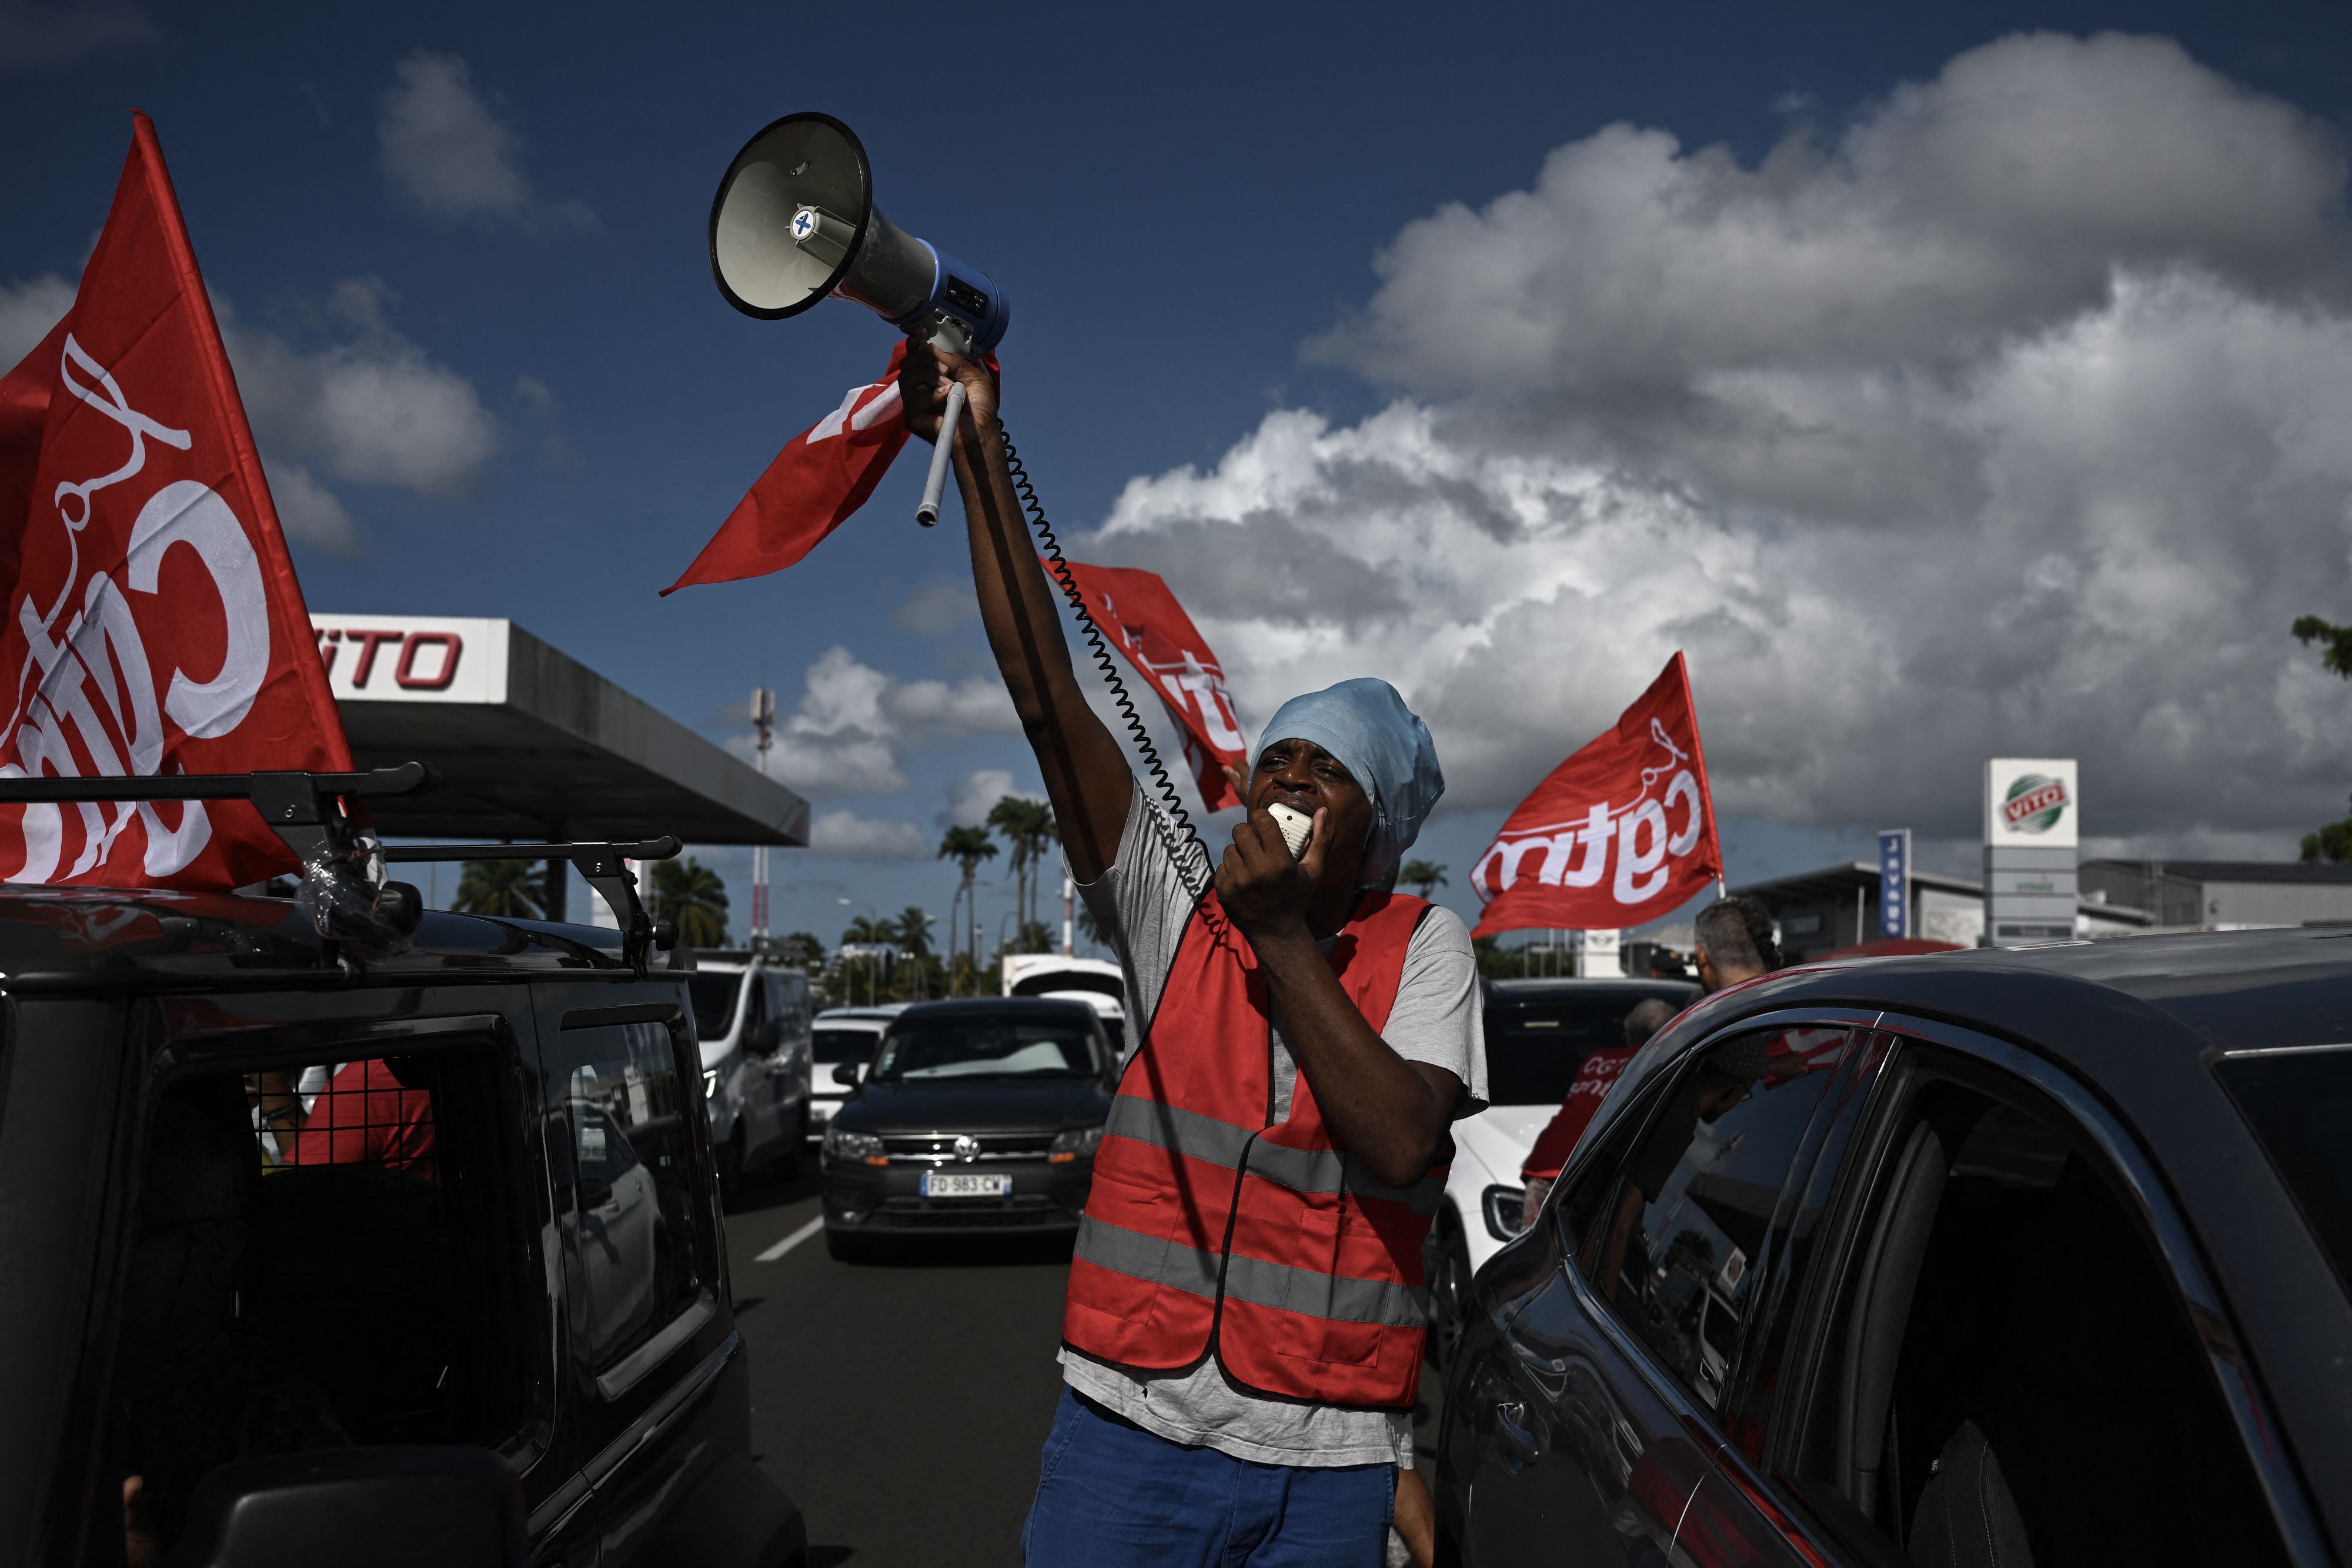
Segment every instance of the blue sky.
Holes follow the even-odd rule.
[[[1458,800],[1423,841],[1466,911],[1465,871],[1512,800],[1639,692],[1670,647],[1688,643],[1718,789],[1733,880],[1867,854],[1871,829],[1913,822],[1929,863],[1965,864],[1987,749],[2081,751],[2093,831],[2105,789],[2109,845],[2284,854],[2344,784],[2323,717],[2334,690],[2301,676],[2273,606],[2210,583],[2118,453],[2061,483],[2032,455],[1969,458],[1969,510],[1872,493],[1869,531],[1823,559],[1885,558],[1870,579],[1771,575],[1823,530],[1857,527],[1819,469],[1763,478],[1688,444],[1662,456],[1645,400],[1766,375],[1802,381],[1813,426],[1880,452],[1985,420],[1919,413],[1899,430],[1873,423],[1853,389],[2029,380],[2043,359],[1968,359],[1993,339],[2048,356],[2107,327],[2159,347],[2230,309],[2302,313],[2326,331],[2242,366],[2240,413],[2340,390],[2342,129],[2352,108],[2352,15],[2324,5],[1653,6],[1043,8],[211,7],[201,17],[121,2],[62,8],[0,0],[0,331],[22,331],[88,252],[141,107],[154,116],[209,284],[231,309],[233,346],[316,610],[508,616],[719,739],[752,685],[777,686],[840,853],[778,852],[776,925],[836,934],[843,899],[945,910],[951,872],[915,853],[990,769],[1034,787],[1019,739],[956,689],[988,668],[959,595],[961,538],[913,528],[914,461],[803,567],[772,579],[656,598],[781,444],[884,362],[888,329],[846,305],[772,325],[735,315],[711,287],[702,246],[712,185],[740,141],[779,113],[824,108],[859,130],[892,216],[992,272],[1013,295],[1005,413],[1056,518],[1103,558],[1162,569],[1239,675],[1245,721],[1334,661],[1427,690]],[[1646,507],[1656,574],[1766,584],[1613,619],[1648,576],[1588,582],[1574,636],[1531,619],[1500,664],[1418,666],[1386,642],[1378,595],[1322,621],[1242,601],[1235,574],[1312,589],[1353,543],[1330,516],[1412,523],[1378,494],[1249,487],[1251,453],[1291,451],[1327,480],[1401,408],[1480,466],[1570,462]],[[1586,255],[1501,198],[1549,185],[1552,214],[1594,214],[1645,168],[1692,201],[1926,206],[1909,225],[2089,268],[2078,296],[1999,292],[1937,330],[1856,332],[1830,366],[1807,348],[1590,338],[1625,296],[1574,291],[1641,256]],[[2289,170],[2272,208],[2230,209],[2244,174],[2120,165],[2072,171],[2090,194],[2151,181],[2162,222],[2066,215],[2091,204],[2061,190],[2030,218],[1940,196],[1978,142],[1953,131],[1985,80],[2060,118],[2102,92],[2129,115],[2246,126],[2255,168]],[[1958,695],[1921,675],[1845,690],[1850,665],[1882,657],[1888,594],[1939,598],[1927,533],[2014,555],[2019,595],[1975,618],[1978,643],[2023,645],[2030,669],[1973,668]],[[1445,357],[1482,328],[1445,316],[1449,246],[1493,313],[1578,306],[1572,352],[1485,378]],[[2214,657],[2185,662],[2149,689],[2260,693],[2260,737],[2217,734],[2201,709],[2111,733],[2106,716],[2164,706],[2131,684],[2133,624],[2153,607]],[[2264,537],[2273,564],[2310,560],[2308,610],[2341,612],[2343,474],[2326,465],[2266,472],[2227,505],[2292,494],[2311,519]],[[2180,57],[2015,37],[2110,29],[2179,42]],[[1443,566],[1393,556],[1422,605],[1465,591]],[[2158,555],[2176,563],[2169,599],[2110,573]],[[1840,265],[1879,267],[1843,217],[1825,224]],[[2214,431],[2234,418],[2185,407],[2134,416]],[[1672,132],[1673,152],[1603,138],[1618,123]],[[333,420],[380,414],[411,438],[364,440]],[[2072,630],[2044,630],[2034,592],[2069,598]],[[715,851],[743,909],[748,854]],[[833,651],[835,685],[811,696],[808,673]],[[983,923],[1009,908],[1009,883],[983,890]],[[1748,636],[1706,641],[1748,606]],[[1794,135],[1816,156],[1767,162]],[[1929,640],[1896,651],[1941,668]]]

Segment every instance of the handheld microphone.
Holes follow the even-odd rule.
[[[714,199],[709,228],[709,260],[721,294],[740,311],[765,319],[788,319],[832,294],[865,306],[912,338],[969,359],[992,351],[1003,337],[1011,314],[1003,291],[985,274],[900,229],[874,204],[869,161],[862,144],[845,124],[828,115],[812,111],[788,115],[761,129],[734,157]],[[951,443],[967,398],[959,383],[948,396],[917,520],[928,528],[938,521]]]

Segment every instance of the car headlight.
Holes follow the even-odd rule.
[[[1055,1164],[1072,1163],[1082,1156],[1090,1157],[1097,1152],[1104,1130],[1099,1126],[1065,1130],[1055,1136],[1049,1148],[1048,1162]]]
[[[718,1095],[719,1074],[716,1069],[704,1070],[702,1074],[703,1085],[707,1102],[715,1102]]]
[[[845,1129],[836,1124],[827,1127],[823,1146],[827,1156],[845,1161],[880,1165],[887,1163],[883,1140],[877,1135]]]
[[[1497,1241],[1508,1241],[1517,1238],[1525,1229],[1524,1202],[1525,1187],[1496,1185],[1486,1187],[1482,1198],[1483,1220],[1491,1234]]]

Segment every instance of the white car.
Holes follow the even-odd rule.
[[[871,1061],[874,1050],[887,1025],[908,1004],[830,1009],[817,1015],[813,1025],[814,1075],[810,1098],[809,1141],[821,1142],[828,1124],[855,1083],[854,1072]],[[841,1075],[845,1068],[852,1075]]]
[[[1675,979],[1591,978],[1490,981],[1485,1001],[1489,1107],[1453,1127],[1456,1149],[1442,1206],[1429,1238],[1427,1258],[1433,1304],[1432,1348],[1441,1370],[1447,1366],[1460,1334],[1471,1275],[1522,1228],[1520,1211],[1525,1186],[1519,1172],[1538,1136],[1559,1112],[1578,1070],[1594,1051],[1623,1048],[1625,1016],[1643,1000],[1659,997],[1679,1010],[1698,997],[1697,986]]]
[[[745,1172],[770,1165],[788,1177],[797,1173],[801,1153],[811,1136],[823,1133],[814,1117],[811,996],[804,971],[758,954],[703,954],[687,981],[700,1050],[705,1101],[712,1145],[718,1155],[722,1200],[732,1204]]]
[[[1130,1048],[1127,1038],[1123,972],[1118,964],[1108,961],[1045,954],[1006,956],[1002,962],[1002,994],[1007,997],[1083,1001],[1094,1009],[1118,1061],[1123,1064]]]

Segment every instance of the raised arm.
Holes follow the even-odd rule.
[[[1044,778],[1073,875],[1084,883],[1097,880],[1115,857],[1133,793],[1132,773],[1117,738],[1091,710],[1076,676],[1055,605],[1056,590],[1040,566],[1003,459],[995,387],[982,366],[916,346],[907,355],[899,380],[907,425],[918,437],[934,439],[951,377],[965,385],[968,402],[952,454],[965,512],[978,604],[988,641]]]

